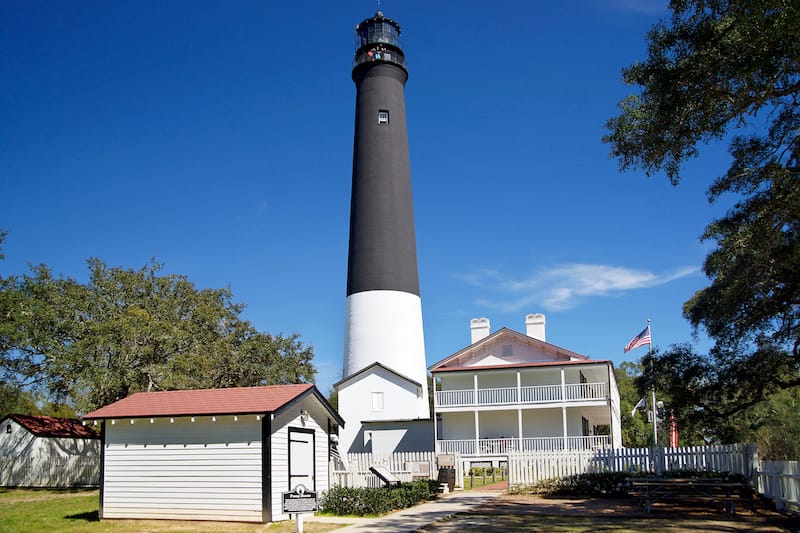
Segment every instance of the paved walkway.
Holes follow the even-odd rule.
[[[446,495],[440,495],[436,500],[424,503],[378,518],[356,518],[348,517],[310,516],[305,518],[306,523],[312,521],[328,523],[348,523],[353,525],[336,530],[343,533],[358,532],[391,533],[398,533],[413,532],[431,523],[453,515],[460,512],[464,512],[489,501],[503,493],[498,490],[477,490],[459,491]]]

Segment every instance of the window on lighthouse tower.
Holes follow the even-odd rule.
[[[378,124],[388,124],[389,122],[389,111],[387,110],[379,110],[378,113]]]

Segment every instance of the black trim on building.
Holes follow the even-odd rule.
[[[103,519],[104,486],[105,478],[105,468],[106,446],[106,421],[102,420],[100,427],[100,445],[101,449],[100,462],[99,498],[99,503],[98,518]]]
[[[291,485],[291,478],[296,476],[292,476],[291,466],[292,462],[291,457],[291,439],[292,433],[303,433],[311,435],[312,471],[312,486],[309,490],[316,491],[316,431],[312,428],[302,428],[289,426],[287,432],[287,459],[288,463],[287,474],[288,486],[287,491],[291,491],[295,489]]]
[[[267,413],[262,417],[262,483],[262,523],[272,522],[272,458],[271,439],[272,433],[271,414]]]

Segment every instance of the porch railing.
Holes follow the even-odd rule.
[[[514,452],[530,452],[568,450],[585,450],[610,448],[610,437],[606,435],[599,435],[595,436],[568,436],[565,443],[565,438],[561,436],[527,438],[508,437],[489,439],[436,440],[437,453],[448,454],[454,454],[479,456],[502,455]]]
[[[517,387],[486,388],[436,391],[436,407],[454,407],[537,404],[566,401],[602,400],[608,398],[608,384],[603,382],[560,385],[546,385]]]

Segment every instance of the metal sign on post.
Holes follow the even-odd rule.
[[[297,533],[303,533],[303,517],[302,513],[311,513],[318,510],[318,500],[316,492],[307,490],[304,485],[298,484],[293,491],[286,492],[282,493],[283,501],[283,512],[289,514],[294,514],[296,521],[296,529]]]

